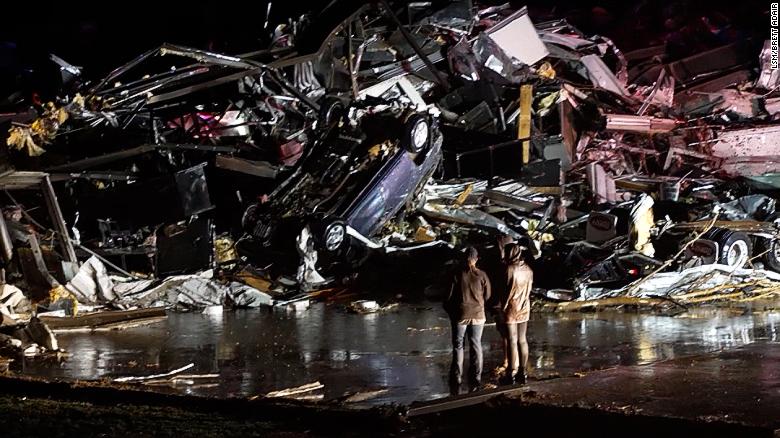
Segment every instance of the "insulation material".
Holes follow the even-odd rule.
[[[318,255],[316,250],[314,250],[314,242],[310,228],[305,226],[296,240],[296,245],[301,261],[296,278],[300,284],[308,285],[312,285],[324,283],[325,279],[320,275],[316,268],[316,264],[318,259]]]
[[[630,234],[632,247],[637,251],[649,257],[654,257],[655,250],[650,240],[651,236],[651,230],[654,226],[655,222],[652,208],[654,203],[653,198],[643,193],[631,211],[631,219]]]

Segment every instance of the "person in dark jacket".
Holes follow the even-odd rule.
[[[466,250],[463,262],[454,275],[448,296],[445,301],[445,307],[450,317],[452,325],[452,333],[453,355],[450,376],[451,388],[456,394],[462,381],[464,356],[464,343],[466,334],[468,334],[470,351],[470,370],[469,383],[472,391],[480,385],[483,361],[481,339],[486,318],[485,313],[485,302],[489,300],[491,293],[490,283],[486,274],[476,266],[478,259],[478,251],[474,248],[469,246]]]

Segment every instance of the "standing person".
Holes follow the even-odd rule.
[[[491,290],[490,283],[486,274],[476,266],[479,257],[476,249],[469,246],[466,250],[463,262],[454,275],[449,294],[444,304],[452,322],[452,338],[453,352],[450,376],[450,386],[453,393],[458,393],[462,379],[464,356],[464,343],[466,334],[468,334],[470,351],[470,371],[469,382],[471,391],[477,389],[481,382],[483,361],[481,339],[486,318],[485,313],[485,302],[491,297]]]
[[[532,289],[533,277],[533,272],[523,259],[521,246],[513,243],[508,245],[506,251],[506,275],[507,279],[506,294],[500,299],[501,311],[506,325],[508,336],[508,366],[506,376],[507,383],[525,383],[526,379],[525,371],[528,359],[528,345],[526,337],[527,325],[530,315],[530,293]]]
[[[506,246],[514,241],[508,234],[502,234],[497,237],[495,248],[492,252],[491,256],[485,265],[485,269],[488,274],[492,288],[492,296],[486,307],[494,318],[496,323],[496,327],[502,339],[503,358],[503,362],[494,372],[499,375],[504,375],[508,366],[508,336],[507,327],[503,319],[503,315],[501,311],[500,299],[506,295],[505,289],[507,284],[506,277],[505,250]]]

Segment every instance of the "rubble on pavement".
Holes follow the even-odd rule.
[[[50,213],[44,224],[30,209],[41,199],[8,197],[0,234],[6,270],[0,308],[4,324],[18,312],[59,311],[70,317],[84,310],[156,308],[191,310],[222,306],[305,308],[309,300],[327,296],[316,291],[350,288],[364,265],[380,258],[386,270],[435,248],[450,256],[468,244],[491,252],[503,234],[527,247],[540,294],[554,301],[660,296],[686,304],[726,299],[745,300],[773,295],[780,268],[780,228],[774,202],[780,179],[777,75],[767,68],[767,49],[752,54],[742,42],[729,42],[687,57],[656,56],[654,50],[625,54],[609,38],[587,35],[563,20],[536,23],[525,8],[486,7],[459,0],[440,10],[415,10],[384,1],[364,5],[330,30],[314,53],[300,53],[295,43],[305,36],[307,20],[279,29],[270,48],[233,56],[165,42],[97,80],[62,61],[79,85],[45,106],[16,108],[17,120],[8,124],[8,165],[0,184],[8,191],[25,185],[57,188],[43,201]],[[356,312],[376,311],[367,301],[353,301]]]

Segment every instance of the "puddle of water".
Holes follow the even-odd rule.
[[[61,346],[71,354],[59,365],[26,359],[16,364],[18,372],[51,378],[83,379],[152,374],[178,368],[191,362],[196,365],[188,374],[220,374],[216,387],[181,386],[175,390],[190,394],[221,397],[250,396],[318,381],[323,382],[325,399],[339,398],[346,393],[385,387],[390,390],[370,403],[407,402],[437,398],[447,394],[447,375],[450,359],[450,336],[448,319],[438,303],[425,306],[402,305],[392,313],[360,315],[348,312],[337,306],[318,303],[302,313],[266,309],[242,310],[213,314],[171,313],[165,321],[148,326],[119,331],[91,333],[64,333],[57,336]],[[676,357],[747,345],[759,339],[776,342],[780,339],[780,313],[736,314],[720,311],[703,318],[614,313],[576,314],[534,314],[529,326],[531,375],[565,374],[620,365],[644,364]],[[485,370],[489,371],[502,361],[500,337],[494,327],[486,327],[483,339],[485,354]]]

